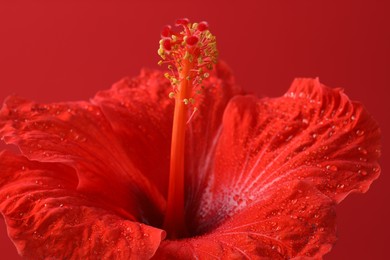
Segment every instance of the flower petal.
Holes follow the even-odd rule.
[[[221,133],[221,127],[224,111],[230,100],[235,96],[242,93],[241,87],[237,86],[233,77],[228,67],[223,63],[219,63],[216,70],[216,77],[210,77],[209,80],[204,82],[205,87],[202,94],[196,97],[197,101],[198,111],[193,120],[190,121],[187,131],[186,142],[186,160],[185,164],[186,178],[186,211],[189,227],[196,228],[196,224],[191,223],[193,214],[200,210],[200,202],[203,195],[204,188],[208,180],[208,175],[213,174],[210,166],[215,152],[216,142]],[[192,233],[194,230],[190,230]]]
[[[62,163],[74,168],[78,175],[78,191],[101,200],[109,201],[134,216],[142,222],[159,224],[162,220],[162,216],[165,200],[157,190],[133,164],[127,156],[120,142],[112,129],[111,125],[104,116],[99,108],[87,102],[62,103],[46,105],[37,104],[11,96],[6,101],[0,113],[0,134],[7,143],[17,144],[25,156],[32,160],[44,162]]]
[[[226,109],[223,120],[223,130],[217,142],[214,160],[211,164],[213,175],[209,175],[208,182],[204,189],[199,211],[194,214],[199,233],[207,232],[249,205],[265,199],[277,188],[286,187],[292,181],[301,180],[309,183],[337,203],[353,191],[365,192],[373,181],[379,176],[380,169],[378,165],[380,133],[377,125],[359,103],[351,102],[341,90],[327,88],[314,79],[296,79],[285,97],[260,100],[251,96],[241,96],[234,98]]]
[[[155,259],[284,259],[289,259],[299,256],[307,256],[318,259],[330,250],[331,246],[335,240],[335,217],[333,203],[330,198],[324,195],[309,183],[294,181],[283,187],[281,186],[275,188],[270,196],[249,206],[228,220],[215,230],[210,233],[199,237],[176,241],[163,241],[156,254]]]
[[[140,76],[135,78],[126,78],[116,84],[109,90],[99,92],[93,99],[93,103],[99,106],[111,123],[116,135],[121,142],[128,156],[137,168],[141,170],[154,185],[158,187],[162,194],[167,194],[167,189],[169,168],[170,148],[174,103],[168,96],[173,88],[161,72],[143,70]],[[200,169],[199,163],[207,156],[207,152],[221,123],[223,112],[229,100],[236,94],[240,92],[234,81],[229,69],[224,63],[218,63],[215,70],[211,73],[209,78],[203,81],[204,88],[200,95],[195,96],[196,104],[198,111],[189,126],[187,133],[187,169],[190,169],[186,176],[195,177]],[[193,188],[200,178],[187,180],[196,183],[188,185]]]
[[[82,194],[77,191],[78,177],[74,169],[61,163],[49,163],[33,162],[23,157],[4,152],[0,156],[0,210],[6,220],[9,234],[22,256],[29,259],[126,259],[135,258],[140,259],[149,258],[154,254],[165,235],[164,231],[142,224],[130,221],[117,215],[113,206]]]
[[[168,97],[171,87],[168,80],[158,71],[151,71],[143,70],[140,76],[133,78],[126,78],[113,85],[111,89],[98,92],[92,101],[95,104],[100,107],[103,113],[109,120],[118,139],[125,151],[127,155],[138,169],[165,195],[167,191],[167,187],[169,170],[169,157],[173,110],[173,102]]]

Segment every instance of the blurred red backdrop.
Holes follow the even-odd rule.
[[[387,1],[362,1],[358,0],[328,1],[299,0],[291,1],[209,1],[205,0],[187,1],[65,1],[2,1],[0,3],[0,99],[4,100],[7,95],[16,94],[41,102],[80,100],[92,97],[98,90],[107,88],[122,77],[128,75],[137,75],[141,67],[155,67],[158,60],[157,51],[160,30],[163,25],[174,22],[177,17],[188,17],[194,21],[207,20],[218,40],[221,59],[229,63],[235,74],[237,82],[247,90],[255,93],[259,96],[278,96],[283,94],[294,77],[319,77],[322,82],[330,86],[343,87],[351,98],[363,102],[382,127],[383,137],[382,175],[365,195],[351,195],[338,208],[338,231],[339,239],[332,251],[324,259],[385,259],[387,254],[390,215],[388,206],[390,177],[387,173],[390,161],[385,159],[389,154],[389,104],[388,97],[390,58],[390,6]],[[6,228],[0,217],[0,250],[2,259],[20,259],[6,234]]]

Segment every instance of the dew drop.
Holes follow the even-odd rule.
[[[364,131],[362,130],[358,130],[360,129],[356,130],[356,135],[361,136],[365,135],[364,134]]]
[[[62,207],[65,205],[61,204],[58,206]]]
[[[338,183],[337,188],[343,189],[345,186],[344,184],[339,184]]]
[[[333,165],[328,165],[327,164],[326,169],[334,172],[338,170],[337,166]]]
[[[374,173],[377,173],[379,171],[379,167],[375,167],[372,169]]]
[[[362,147],[358,147],[358,152],[359,150],[362,154],[366,155],[368,153],[367,150]]]
[[[367,176],[368,174],[369,173],[365,170],[359,170],[358,173],[363,176]]]
[[[319,214],[315,214],[314,217],[315,218],[319,218]]]
[[[350,119],[351,119],[353,122],[356,118],[353,114]]]
[[[315,133],[313,133],[312,136],[313,139],[316,139],[317,138],[317,134]]]
[[[302,121],[302,123],[307,125],[309,122],[309,120],[305,118],[303,118]]]

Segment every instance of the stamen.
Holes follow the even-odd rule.
[[[181,27],[182,31],[175,31],[169,26],[165,26],[161,34],[160,46],[158,53],[162,59],[158,65],[168,63],[168,71],[164,75],[171,83],[173,91],[169,93],[169,98],[175,99],[175,106],[172,131],[171,154],[169,182],[167,205],[164,223],[164,228],[170,238],[178,238],[186,236],[187,229],[185,224],[184,199],[184,175],[185,133],[187,125],[193,118],[197,110],[195,96],[200,94],[199,88],[203,89],[204,87],[200,85],[204,78],[209,78],[209,73],[205,70],[212,70],[213,64],[217,62],[217,53],[215,36],[210,33],[206,22],[196,23],[192,23],[186,18],[176,20],[176,25]],[[173,67],[177,69],[176,73]]]

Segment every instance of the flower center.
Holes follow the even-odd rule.
[[[170,166],[169,183],[167,205],[164,221],[164,228],[167,232],[168,236],[173,239],[183,237],[187,235],[187,230],[185,220],[184,182],[185,140],[185,133],[187,124],[193,117],[197,111],[196,104],[196,95],[200,94],[202,88],[201,84],[203,80],[209,76],[208,70],[212,70],[213,64],[217,62],[216,38],[210,33],[206,22],[196,23],[190,23],[189,20],[184,18],[176,21],[176,25],[181,27],[182,31],[174,32],[170,26],[166,26],[161,33],[160,47],[158,53],[162,59],[159,64],[167,64],[169,71],[165,75],[171,82],[173,89],[169,97],[175,99],[175,104],[172,133]]]

